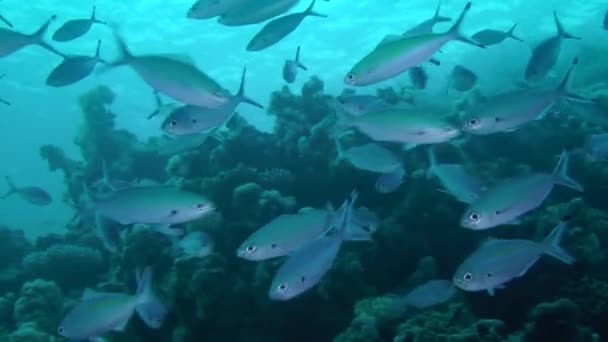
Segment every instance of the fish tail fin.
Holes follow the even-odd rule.
[[[340,135],[334,137],[337,153],[336,159],[335,160],[335,164],[338,164],[344,157],[344,151],[342,145],[340,141]]]
[[[573,179],[568,175],[569,153],[567,150],[564,150],[561,155],[558,163],[554,170],[553,175],[554,183],[557,184],[569,187],[575,190],[582,192],[584,189],[580,183]]]
[[[575,262],[575,258],[570,255],[565,251],[561,248],[560,243],[562,239],[564,231],[567,227],[566,221],[564,220],[557,225],[545,239],[542,244],[545,248],[545,253],[567,264],[571,264]]]
[[[141,319],[149,328],[156,329],[160,328],[168,312],[165,306],[158,299],[152,291],[152,271],[151,266],[146,266],[142,272],[136,272],[136,279],[138,287],[137,294],[137,304],[135,309]]]
[[[153,295],[151,287],[152,279],[152,271],[151,266],[146,266],[143,271],[136,271],[137,290],[136,294],[137,298],[137,304],[139,305],[148,303],[152,300]]]
[[[523,39],[520,38],[515,35],[514,32],[515,29],[518,25],[516,22],[510,29],[507,34],[509,35],[507,36],[515,40],[522,42],[524,42]]]
[[[562,36],[567,39],[573,39],[580,40],[581,38],[577,36],[571,34],[565,31],[565,29],[562,24],[557,15],[556,11],[553,11],[553,14],[555,22],[558,32],[559,35]]]
[[[311,4],[309,6],[304,13],[307,15],[305,16],[314,16],[326,18],[328,17],[327,15],[319,13],[315,11],[314,12],[314,7],[316,0],[313,0]]]
[[[571,99],[587,102],[593,102],[593,100],[588,99],[576,94],[572,93],[568,90],[568,85],[571,78],[571,75],[574,68],[578,63],[578,57],[575,57],[573,61],[565,75],[557,90],[559,92],[560,96],[564,96]]]
[[[156,116],[158,114],[159,114],[163,105],[163,104],[162,100],[158,91],[154,90],[153,94],[154,94],[155,101],[155,105],[156,105],[155,109],[152,113],[148,115],[147,119],[149,120]]]
[[[119,58],[116,60],[107,64],[106,65],[106,70],[109,69],[127,64],[133,57],[133,56],[123,38],[114,28],[114,35],[117,45],[119,52]]]
[[[107,22],[97,19],[96,14],[96,6],[93,6],[92,12],[91,15],[91,21],[95,23],[106,25],[107,25]]]
[[[0,199],[3,199],[8,197],[11,195],[15,194],[17,191],[17,189],[11,178],[9,176],[5,176],[5,179],[9,187],[9,189]]]
[[[351,232],[352,212],[359,195],[359,190],[357,186],[351,193],[348,199],[345,200],[341,208],[340,215],[337,226],[337,238],[342,241],[349,236]]]
[[[471,7],[471,2],[468,2],[465,7],[456,21],[450,29],[446,34],[447,36],[452,37],[452,39],[458,40],[463,42],[483,48],[485,48],[485,46],[463,35],[460,30],[463,21],[465,16]]]
[[[238,92],[237,92],[236,96],[240,102],[242,102],[247,103],[258,108],[263,109],[264,107],[263,105],[252,99],[246,96],[245,90],[246,82],[246,68],[245,66],[242,73],[241,80]]]
[[[308,69],[307,67],[300,62],[300,52],[301,48],[299,45],[297,48],[295,60],[297,67],[301,68],[303,70],[307,71]]]
[[[451,18],[442,16],[440,14],[441,4],[442,6],[441,0],[439,0],[437,5],[436,10],[433,17],[433,21],[436,23],[443,22],[451,21]]]
[[[431,178],[433,170],[437,164],[436,154],[435,151],[435,147],[431,146],[427,149],[427,155],[429,162],[429,166],[427,170],[426,175],[427,178]]]
[[[62,53],[57,50],[44,40],[44,36],[48,30],[52,22],[56,19],[57,15],[53,15],[36,31],[30,36],[35,40],[35,44],[39,45],[48,50],[60,56],[61,57],[66,58],[66,55]]]
[[[5,24],[11,28],[13,28],[14,27],[12,23],[7,19],[4,16],[0,15],[0,21],[4,22]]]

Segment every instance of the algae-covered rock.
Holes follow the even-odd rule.
[[[27,322],[33,322],[42,330],[48,332],[54,332],[59,321],[62,310],[63,303],[62,292],[55,282],[37,279],[24,284],[14,305],[14,319],[17,325],[19,326]]]

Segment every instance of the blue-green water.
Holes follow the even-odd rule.
[[[32,33],[52,15],[57,15],[44,40],[65,55],[92,55],[100,39],[102,58],[111,62],[121,57],[112,30],[119,32],[134,55],[190,56],[197,66],[232,94],[237,91],[243,67],[247,68],[246,95],[266,106],[264,110],[242,103],[218,141],[211,139],[189,151],[164,155],[158,139],[164,135],[160,127],[166,113],[147,121],[156,104],[151,87],[129,67],[99,68],[84,80],[62,88],[46,86],[45,79],[63,59],[39,46],[29,46],[0,59],[0,97],[11,105],[0,104],[0,152],[4,173],[18,186],[39,186],[53,197],[51,205],[37,206],[14,194],[0,201],[2,231],[0,296],[0,341],[62,341],[56,329],[87,287],[106,292],[135,293],[134,271],[149,265],[154,270],[153,287],[168,314],[159,329],[151,329],[134,316],[124,332],[103,332],[107,341],[481,341],[581,341],[606,339],[604,302],[608,293],[605,252],[606,236],[605,164],[587,159],[581,148],[590,135],[605,133],[608,71],[603,60],[608,49],[608,32],[602,27],[607,4],[597,1],[474,1],[461,29],[466,36],[487,28],[507,30],[517,22],[516,35],[525,42],[511,40],[483,49],[453,40],[433,55],[441,65],[421,64],[429,77],[425,90],[411,90],[407,71],[380,83],[354,88],[357,94],[378,95],[400,108],[409,98],[415,101],[403,115],[449,116],[448,122],[459,127],[476,103],[472,98],[519,90],[534,47],[557,32],[552,14],[555,10],[566,30],[581,40],[564,39],[556,63],[541,82],[530,87],[555,88],[575,57],[579,57],[569,89],[591,100],[592,109],[567,102],[556,104],[542,120],[532,120],[513,131],[481,136],[465,134],[436,146],[440,160],[462,164],[490,188],[501,181],[533,172],[551,172],[564,148],[571,152],[569,173],[586,188],[583,193],[558,186],[538,208],[522,216],[522,223],[478,231],[461,228],[458,223],[467,206],[442,192],[436,179],[426,178],[428,145],[402,150],[403,141],[378,142],[400,158],[408,176],[395,192],[381,194],[373,188],[378,175],[336,159],[334,122],[338,115],[334,99],[345,90],[345,75],[388,34],[398,34],[431,16],[437,4],[429,1],[317,1],[314,9],[328,18],[306,17],[293,33],[264,51],[250,52],[244,48],[265,23],[239,27],[222,26],[216,19],[196,20],[185,17],[193,1],[95,1],[97,17],[111,25],[95,25],[83,36],[68,42],[55,42],[50,37],[66,20],[89,17],[93,2],[44,0],[26,4],[13,0],[0,1],[0,12],[19,32]],[[329,200],[337,209],[354,187],[360,189],[359,203],[379,216],[378,230],[370,241],[344,242],[332,267],[316,286],[289,301],[269,300],[269,287],[284,258],[254,262],[237,257],[235,251],[250,234],[282,214],[292,214],[305,207],[324,208]],[[213,242],[213,253],[200,259],[175,262],[175,238],[125,222],[117,250],[108,249],[96,231],[95,209],[74,210],[72,202],[86,198],[82,183],[91,185],[100,178],[102,160],[108,164],[112,178],[146,186],[171,185],[205,196],[216,208],[215,213],[179,226],[188,232],[205,231]],[[578,261],[568,266],[545,256],[521,278],[516,278],[494,294],[459,291],[449,302],[424,310],[392,310],[397,300],[385,294],[405,293],[430,279],[451,279],[460,263],[488,237],[542,240],[564,216],[572,217],[562,244]],[[454,65],[469,67],[478,78],[473,91],[445,93]],[[298,45],[307,70],[299,70],[296,82],[287,86],[281,76],[284,60],[293,58]],[[467,2],[444,0],[440,13],[455,19]],[[375,141],[362,130],[353,137],[341,138],[345,145],[353,146]],[[301,0],[288,13],[303,12],[310,3]],[[64,152],[66,161],[47,157],[48,150]],[[453,22],[436,24],[433,32],[446,32]],[[164,102],[176,102],[164,94]],[[102,99],[111,92],[114,100]]]

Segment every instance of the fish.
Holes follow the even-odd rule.
[[[431,59],[434,54],[449,41],[458,40],[475,46],[482,47],[484,46],[466,37],[459,31],[464,18],[471,6],[470,1],[465,7],[460,16],[453,26],[446,32],[438,34],[433,33],[403,37],[391,42],[379,46],[353,66],[344,79],[345,84],[352,86],[365,86],[381,82],[392,78],[411,68],[419,65]]]
[[[300,45],[297,48],[295,60],[286,60],[284,64],[283,71],[283,77],[284,81],[288,83],[292,83],[296,80],[298,69],[299,68],[305,71],[309,69],[301,63],[299,58],[300,54]]]
[[[490,295],[494,295],[496,289],[504,288],[504,284],[518,277],[525,275],[541,256],[547,254],[567,264],[573,264],[576,260],[561,248],[560,242],[567,226],[566,222],[560,222],[541,243],[524,239],[491,239],[486,241],[460,264],[453,278],[454,285],[465,291],[487,291]]]
[[[181,190],[171,186],[138,186],[113,192],[103,197],[95,198],[87,192],[96,212],[104,217],[114,220],[124,225],[133,224],[162,225],[169,225],[183,223],[202,218],[214,211],[215,207],[208,199],[196,193]]]
[[[381,221],[377,214],[365,207],[359,207],[352,212],[348,228],[344,237],[344,241],[368,241],[372,240],[372,236],[380,228]]]
[[[12,105],[11,104],[10,102],[2,98],[0,98],[0,103],[2,103],[8,106]],[[3,75],[0,75],[0,79],[3,79],[5,76],[5,74],[1,74]]]
[[[151,312],[147,306],[151,303],[159,303],[151,289],[152,272],[150,267],[146,267],[142,274],[136,277],[138,281],[138,287],[135,296],[122,293],[116,293],[98,292],[91,289],[85,289],[80,302],[70,310],[60,323],[57,330],[58,334],[72,340],[87,340],[100,337],[112,331],[123,331],[136,310],[141,317],[142,306],[148,311],[143,316],[151,319]],[[145,324],[149,322],[144,319]]]
[[[518,24],[514,24],[508,31],[504,31],[495,29],[486,29],[479,31],[472,36],[472,39],[485,46],[489,46],[496,45],[501,43],[505,40],[509,38],[513,39],[520,42],[524,41],[518,37],[514,35],[514,31]]]
[[[582,149],[585,153],[588,158],[592,161],[608,161],[608,133],[601,134],[595,134],[590,136],[586,139]]]
[[[105,218],[100,215],[95,215],[95,230],[98,236],[102,241],[104,246],[108,251],[112,253],[116,253],[120,250],[122,243],[122,239],[121,234],[123,226],[112,220]]]
[[[386,110],[369,112],[364,115],[359,117],[341,118],[337,125],[338,130],[351,127],[366,135],[374,141],[391,142],[413,145],[442,143],[450,140],[456,137],[461,133],[459,129],[453,125],[447,122],[444,118],[428,113],[421,113],[413,112],[408,108],[395,108]]]
[[[300,0],[258,0],[254,1],[250,1],[247,3],[232,9],[222,14],[218,20],[218,23],[227,26],[243,26],[257,24],[278,16],[286,12],[297,4]]]
[[[229,92],[223,88],[212,78],[194,65],[192,61],[181,57],[157,55],[142,55],[136,56],[131,53],[124,41],[119,35],[115,34],[121,56],[118,60],[107,64],[107,68],[114,68],[120,66],[129,66],[151,87],[157,91],[186,104],[208,108],[217,108],[228,103],[230,96]]]
[[[306,17],[313,16],[326,18],[326,15],[315,12],[313,9],[316,0],[313,0],[310,6],[303,12],[295,13],[274,19],[266,24],[250,41],[247,46],[247,51],[260,51],[276,44],[297,29],[297,28]]]
[[[216,138],[221,135],[215,131],[196,134],[176,136],[167,136],[163,144],[158,148],[157,152],[162,156],[170,156],[175,155],[198,148],[200,146],[206,142],[210,138]]]
[[[474,87],[477,82],[478,77],[474,72],[467,68],[461,65],[456,65],[453,69],[450,76],[447,89],[452,88],[460,92],[465,92],[470,90]]]
[[[414,26],[407,30],[401,35],[388,35],[377,45],[379,46],[389,42],[397,40],[404,37],[419,35],[432,34],[434,26],[439,23],[443,22],[447,22],[451,21],[451,18],[442,16],[439,14],[441,6],[441,1],[438,1],[437,7],[433,17],[422,22]]]
[[[161,125],[163,132],[176,136],[198,134],[207,132],[224,124],[231,118],[239,104],[246,103],[263,110],[264,106],[249,97],[245,94],[246,80],[246,68],[244,68],[241,77],[241,81],[238,92],[234,95],[230,95],[227,102],[218,108],[212,109],[199,107],[190,105],[180,107],[168,115]]]
[[[44,42],[44,37],[51,23],[57,18],[54,15],[46,21],[38,30],[31,34],[27,34],[16,31],[0,28],[0,57],[5,57],[14,53],[29,45],[38,45],[53,53],[57,54],[58,56],[65,57],[65,55],[54,48],[45,41]]]
[[[12,28],[14,27],[12,23],[7,19],[4,16],[0,15],[0,21],[1,21],[7,25],[8,27]]]
[[[561,155],[557,165],[552,173],[535,173],[506,180],[488,189],[469,205],[460,219],[460,225],[466,229],[481,230],[488,229],[505,224],[518,224],[521,216],[539,207],[549,195],[556,184],[568,187],[580,192],[584,190],[582,185],[568,175],[569,151],[564,151]]]
[[[202,258],[206,257],[212,253],[214,248],[214,241],[207,233],[200,231],[196,231],[190,233],[174,243],[174,253],[176,257],[176,261],[181,261],[196,258]]]
[[[434,148],[431,147],[427,150],[429,162],[428,176],[436,176],[446,193],[454,197],[457,201],[468,204],[474,202],[485,189],[477,178],[471,176],[461,164],[450,164],[438,163],[436,157]]]
[[[197,0],[189,9],[187,13],[186,17],[190,19],[207,19],[222,15],[229,11],[240,7],[248,2],[245,0]]]
[[[456,293],[456,289],[450,280],[445,280],[430,280],[416,287],[403,297],[402,302],[404,305],[414,307],[418,309],[423,309],[441,304],[450,300]]]
[[[410,69],[408,74],[411,82],[414,87],[415,88],[421,90],[425,89],[427,85],[428,77],[428,76],[423,67],[417,66]]]
[[[561,53],[562,44],[564,39],[569,39],[580,40],[581,38],[566,32],[558,17],[556,12],[554,10],[553,14],[556,26],[557,26],[557,35],[548,38],[542,41],[539,45],[534,48],[531,56],[527,64],[525,72],[525,80],[529,82],[534,82],[541,81],[555,65]]]
[[[405,177],[406,173],[404,167],[399,167],[391,172],[385,173],[379,176],[375,184],[375,190],[380,193],[385,194],[393,192],[397,190],[405,181]]]
[[[346,160],[357,169],[378,173],[388,173],[402,167],[402,163],[398,156],[389,150],[375,143],[369,143],[358,146],[351,147],[345,150],[343,149],[339,139],[336,139],[337,154],[336,161],[337,163],[342,160]]]
[[[572,99],[584,101],[590,101],[568,91],[568,84],[573,68],[578,62],[578,58],[575,58],[559,86],[553,89],[520,89],[499,94],[489,98],[486,102],[477,103],[468,110],[462,130],[467,133],[477,135],[484,135],[493,134],[499,132],[507,132],[512,131],[529,122],[539,119],[562,98]]]
[[[6,176],[5,178],[8,185],[9,189],[0,199],[4,199],[8,197],[13,195],[17,195],[28,203],[39,206],[46,206],[52,204],[52,198],[50,194],[43,189],[39,187],[32,186],[22,187],[17,187],[14,183],[10,177]]]
[[[344,232],[348,230],[348,226],[350,221],[353,207],[356,200],[357,195],[356,193],[351,196],[350,202],[346,200],[340,210],[340,218],[337,222],[337,227],[334,233],[312,241],[293,252],[280,267],[273,278],[268,294],[270,299],[284,301],[289,300],[300,295],[315,286],[331,268],[337,256],[344,239]]]
[[[156,89],[153,93],[155,100],[155,104],[156,106],[153,112],[147,116],[148,121],[149,120],[160,114],[164,114],[173,112],[175,110],[180,107],[181,107],[181,105],[174,103],[164,103],[160,96],[160,95]]]
[[[335,102],[337,109],[351,116],[355,116],[355,117],[363,115],[369,111],[387,109],[391,107],[391,105],[384,101],[384,99],[374,95],[366,95],[344,94],[337,97],[336,98]]]
[[[54,87],[64,87],[78,82],[89,76],[94,70],[98,63],[106,63],[100,56],[100,52],[101,40],[98,40],[96,51],[94,56],[68,56],[56,67],[52,71],[46,79],[46,85]]]
[[[52,39],[58,42],[64,42],[71,41],[80,37],[84,35],[89,31],[93,24],[98,24],[107,25],[107,23],[96,18],[96,6],[93,6],[92,12],[90,18],[82,19],[70,20],[66,22],[53,34]]]

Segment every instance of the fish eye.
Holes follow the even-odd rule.
[[[468,121],[469,126],[470,126],[474,127],[479,125],[479,119],[475,118],[473,118]]]
[[[175,126],[177,125],[177,121],[174,120],[170,122],[170,126],[174,127]]]
[[[469,272],[468,272],[463,275],[462,279],[467,282],[471,281],[473,279],[473,275]]]
[[[174,210],[176,209],[172,210],[171,211],[171,215],[177,215],[178,214],[178,210]]]
[[[277,245],[275,244],[271,244],[271,248],[273,249],[277,247]]]
[[[252,245],[249,245],[245,247],[245,250],[249,253],[253,253],[257,250],[256,246]]]
[[[61,335],[63,335],[65,331],[63,327],[60,326],[58,329],[58,333]]]
[[[287,284],[283,283],[281,284],[276,288],[280,291],[283,292],[287,290],[288,288]]]
[[[195,119],[193,119],[191,120],[193,124],[196,124],[197,122],[197,120]]]
[[[469,221],[476,223],[479,222],[479,221],[481,217],[479,213],[475,212],[471,212],[469,216]]]
[[[352,73],[349,73],[346,77],[347,80],[350,81],[354,81],[355,77],[356,76]]]

